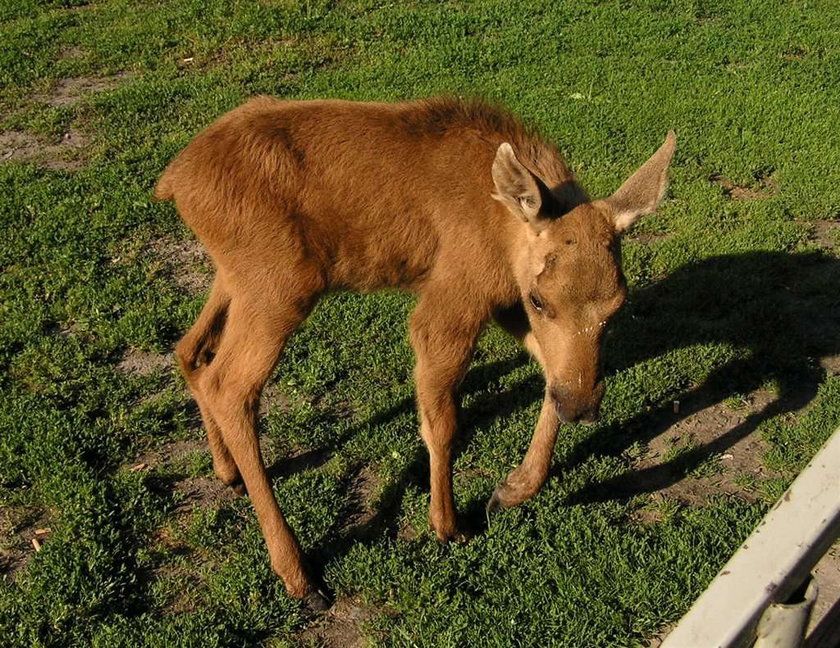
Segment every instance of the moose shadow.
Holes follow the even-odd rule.
[[[709,443],[694,448],[656,466],[626,473],[606,482],[589,485],[569,497],[570,503],[622,498],[666,488],[678,481],[710,457],[725,451],[772,417],[801,409],[813,400],[827,373],[840,371],[840,260],[821,252],[804,253],[754,252],[744,254],[713,257],[682,267],[662,280],[635,292],[614,327],[607,349],[607,363],[615,372],[676,349],[710,343],[727,345],[739,349],[738,357],[713,371],[702,384],[678,396],[681,406],[677,415],[669,407],[639,414],[634,419],[607,427],[579,444],[555,471],[555,475],[593,455],[619,455],[636,442],[648,442],[684,418],[733,396],[748,394],[770,383],[774,385],[775,399]]]
[[[713,257],[683,266],[663,279],[632,292],[625,307],[612,325],[605,351],[606,376],[675,350],[709,343],[729,345],[741,351],[735,359],[714,370],[702,384],[678,396],[682,404],[678,415],[668,408],[642,412],[631,420],[602,427],[577,445],[553,471],[551,478],[562,478],[563,473],[593,455],[619,455],[634,443],[649,441],[679,421],[735,395],[748,394],[773,381],[778,395],[774,400],[708,444],[692,448],[669,461],[647,469],[631,471],[609,481],[588,485],[567,497],[570,504],[627,498],[670,486],[713,455],[721,453],[754,431],[763,420],[804,407],[813,399],[827,372],[840,371],[840,261],[824,253],[757,252]],[[409,486],[428,488],[428,458],[420,445],[415,457],[400,479],[392,483],[379,499],[379,508],[348,532],[333,534],[311,552],[316,571],[333,557],[346,553],[353,542],[397,536],[399,507]],[[501,394],[478,394],[460,414],[460,438],[455,450],[466,448],[478,428],[488,421],[528,407],[542,399],[544,386],[540,375],[532,375]],[[414,398],[404,398],[392,407],[345,431],[327,447],[310,452],[304,457],[279,461],[268,469],[273,479],[320,465],[355,434],[414,410]],[[489,380],[496,380],[530,361],[524,352],[511,359],[473,366],[463,383],[462,395],[481,391]],[[472,531],[481,531],[484,519],[483,502],[470,502],[462,513]],[[350,497],[343,512],[351,516],[359,503]]]

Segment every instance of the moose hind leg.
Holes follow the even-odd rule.
[[[211,415],[219,425],[224,441],[240,471],[250,496],[265,540],[273,569],[283,580],[289,594],[297,598],[318,597],[317,589],[305,570],[302,552],[294,535],[279,508],[266,472],[259,445],[256,424],[259,396],[277,361],[288,338],[306,314],[291,306],[233,300],[230,306],[226,328],[215,358],[201,378],[201,388]],[[323,606],[310,601],[313,608]]]
[[[238,468],[225,443],[218,425],[212,416],[206,404],[204,395],[201,391],[199,377],[207,368],[214,358],[225,327],[230,298],[219,276],[216,276],[207,301],[195,323],[179,342],[176,348],[176,355],[190,391],[199,409],[208,438],[208,442],[213,458],[214,472],[223,483],[241,492],[241,480]]]

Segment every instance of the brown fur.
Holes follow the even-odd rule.
[[[512,506],[535,494],[547,476],[558,422],[594,418],[604,390],[598,369],[602,324],[619,308],[625,291],[618,261],[617,232],[628,228],[639,215],[654,210],[665,189],[665,173],[673,151],[673,137],[611,198],[590,203],[556,150],[504,112],[480,103],[443,99],[397,104],[331,101],[289,102],[259,97],[230,112],[199,134],[166,169],[154,193],[158,199],[173,199],[181,216],[209,251],[218,273],[201,317],[177,346],[177,357],[205,423],[218,477],[231,486],[243,478],[264,534],[272,564],[293,596],[304,597],[315,591],[294,536],[278,508],[266,476],[255,431],[258,398],[288,339],[323,292],[346,289],[369,291],[392,286],[416,292],[420,299],[410,321],[410,339],[417,356],[415,377],[422,436],[430,452],[431,484],[430,524],[443,542],[457,536],[450,463],[455,431],[456,389],[468,366],[477,336],[491,317],[523,341],[544,368],[548,388],[534,439],[522,465],[496,490],[490,505]]]

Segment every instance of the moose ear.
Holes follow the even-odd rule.
[[[654,212],[658,207],[666,192],[668,181],[668,170],[676,145],[676,137],[674,131],[669,131],[663,144],[644,165],[639,168],[614,194],[605,201],[611,208],[612,223],[616,233],[622,233],[630,229],[640,216]]]
[[[548,220],[540,213],[543,205],[543,193],[540,186],[542,182],[518,161],[510,144],[506,142],[499,145],[492,167],[492,175],[495,187],[492,197],[506,205],[511,212],[539,231],[547,224]]]

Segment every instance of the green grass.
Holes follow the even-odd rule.
[[[293,340],[275,378],[285,404],[271,407],[262,424],[284,476],[274,479],[277,496],[318,570],[338,597],[357,596],[372,610],[362,632],[381,646],[642,646],[662,626],[679,618],[772,502],[840,421],[840,377],[819,367],[818,358],[840,354],[840,261],[810,241],[811,221],[836,219],[840,210],[840,146],[833,135],[840,120],[840,12],[833,3],[719,2],[379,2],[375,0],[103,2],[7,0],[0,9],[0,127],[54,143],[70,128],[89,134],[81,167],[70,171],[10,159],[0,165],[0,538],[19,565],[14,577],[0,579],[0,635],[5,646],[286,646],[304,643],[309,620],[272,575],[249,501],[221,498],[186,506],[177,484],[209,478],[209,459],[201,450],[133,472],[137,458],[202,436],[183,384],[172,367],[137,375],[116,368],[127,352],[167,353],[196,315],[205,295],[187,289],[158,251],[160,241],[190,240],[171,205],[151,202],[150,192],[165,163],[202,127],[252,94],[390,100],[450,92],[501,101],[556,141],[593,195],[608,194],[654,150],[671,127],[680,137],[669,198],[623,245],[632,298],[611,329],[607,351],[608,391],[599,425],[564,428],[555,455],[556,472],[536,499],[493,517],[488,528],[466,544],[441,548],[426,527],[428,500],[427,460],[418,436],[405,323],[414,301],[401,293],[326,298]],[[455,467],[458,508],[478,519],[495,483],[522,458],[540,407],[541,373],[500,330],[489,329],[463,387],[463,432]],[[734,432],[762,434],[773,479],[739,478],[744,497],[714,497],[693,509],[666,500],[656,520],[639,524],[634,513],[655,506],[649,490],[717,471],[720,448],[684,447],[641,480],[632,463],[679,399],[686,412],[737,399],[770,384],[779,398]],[[112,87],[57,107],[45,101],[61,78],[118,76]],[[367,475],[372,522],[356,534],[346,522],[358,508],[359,475]],[[52,530],[37,555],[27,547],[33,519]],[[732,200],[715,176],[756,191],[749,200]]]

